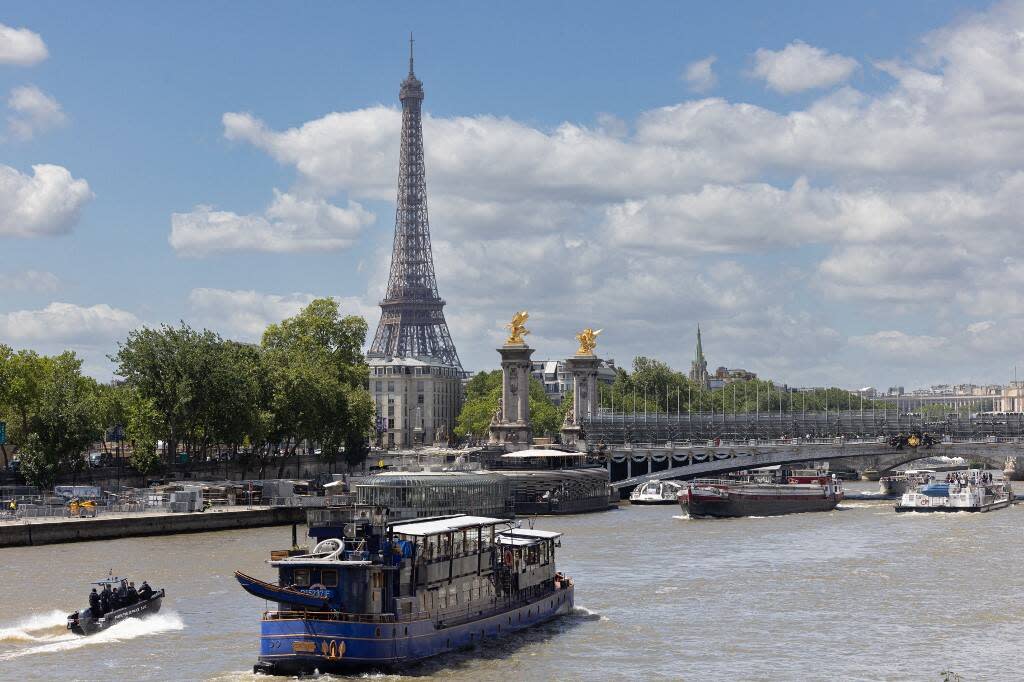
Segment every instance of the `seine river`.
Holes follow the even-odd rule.
[[[410,670],[419,679],[482,680],[686,679],[691,680],[941,680],[943,671],[955,671],[966,681],[1019,679],[1024,673],[1024,542],[1022,506],[988,514],[896,515],[890,503],[848,502],[832,513],[732,520],[689,520],[675,507],[628,507],[606,513],[539,520],[536,527],[564,531],[559,566],[576,579],[577,613],[525,634]],[[269,578],[274,574],[264,562],[270,549],[289,545],[290,528],[274,528],[0,550],[0,680],[250,680],[257,650],[258,622],[264,603],[243,593],[232,578],[234,569]],[[84,603],[88,582],[112,568],[169,590],[163,612],[147,620],[125,622],[93,637],[79,638],[64,631],[64,614]]]

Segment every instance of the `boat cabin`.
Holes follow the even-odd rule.
[[[343,537],[322,539],[309,554],[278,553],[269,563],[279,571],[277,585],[236,573],[244,588],[252,594],[280,603],[282,612],[306,611],[333,613],[333,617],[386,620],[417,615],[444,617],[460,611],[490,609],[503,600],[525,599],[556,587],[555,551],[562,533],[514,527],[514,522],[498,518],[460,515],[377,525],[380,517],[369,517],[366,523],[345,523]]]

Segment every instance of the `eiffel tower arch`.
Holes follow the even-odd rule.
[[[401,84],[399,97],[402,104],[402,125],[393,249],[386,295],[380,303],[381,317],[367,356],[371,371],[371,389],[377,404],[379,444],[384,447],[407,447],[449,440],[462,402],[462,380],[464,372],[444,316],[445,301],[439,295],[434,271],[428,215],[421,113],[424,92],[422,83],[415,75],[410,35],[409,74]]]

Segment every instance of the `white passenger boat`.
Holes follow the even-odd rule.
[[[1008,480],[995,478],[991,473],[976,469],[949,473],[944,481],[928,480],[917,485],[911,490],[904,494],[895,508],[897,512],[985,512],[1008,507],[1012,504],[1014,498],[1012,488]]]
[[[676,504],[680,493],[683,488],[683,484],[673,481],[650,481],[635,488],[629,498],[631,504]]]

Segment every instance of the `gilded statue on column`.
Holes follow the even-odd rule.
[[[578,356],[593,356],[597,343],[597,336],[604,330],[594,330],[588,327],[576,335],[576,339],[580,344],[576,354]]]
[[[525,346],[526,344],[523,337],[531,333],[525,328],[525,323],[529,317],[528,311],[519,311],[514,314],[511,322],[505,325],[509,332],[509,336],[505,343],[510,346]]]

